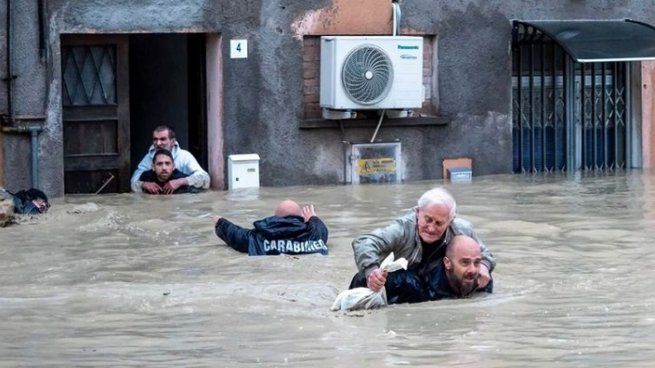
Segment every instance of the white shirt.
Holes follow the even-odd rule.
[[[176,141],[171,151],[174,161],[176,169],[185,174],[190,175],[186,178],[188,181],[188,185],[193,187],[205,189],[209,188],[210,180],[208,173],[201,168],[197,161],[191,153],[180,148]],[[147,153],[139,164],[131,179],[131,188],[133,192],[142,192],[142,186],[143,182],[139,180],[142,173],[148,170],[152,170],[152,160],[157,149],[151,145]]]

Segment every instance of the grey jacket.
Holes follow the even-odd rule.
[[[420,262],[422,255],[421,241],[417,230],[416,215],[417,209],[413,208],[409,213],[402,217],[396,219],[386,227],[377,229],[370,233],[356,238],[352,243],[355,259],[358,269],[366,276],[386,258],[389,253],[393,252],[396,259],[402,257],[406,258],[410,267]],[[491,272],[496,263],[492,254],[483,242],[479,239],[470,222],[460,218],[455,218],[447,229],[442,243],[437,246],[440,248],[446,246],[455,235],[466,235],[476,240],[481,247],[483,262]]]

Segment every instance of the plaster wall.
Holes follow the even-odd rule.
[[[224,139],[209,149],[215,156],[220,149],[224,157],[236,153],[260,153],[261,185],[329,184],[343,181],[343,141],[366,141],[373,135],[373,128],[317,129],[299,129],[303,117],[302,36],[308,34],[382,34],[391,32],[391,1],[308,0],[304,1],[272,0],[189,1],[159,0],[130,1],[48,0],[47,42],[49,57],[45,62],[39,55],[36,2],[13,1],[15,23],[22,25],[13,35],[20,51],[14,55],[20,76],[16,82],[16,113],[46,114],[47,118],[39,149],[43,188],[51,195],[63,195],[59,35],[63,33],[140,33],[203,32],[220,34],[223,59],[221,82],[223,94],[220,132],[212,130],[212,136]],[[589,1],[557,0],[546,3],[534,0],[402,0],[402,33],[436,35],[438,113],[448,121],[447,126],[382,127],[377,138],[402,141],[406,180],[436,179],[442,177],[440,164],[446,157],[472,157],[474,175],[511,172],[511,19],[613,19],[630,18],[655,24],[655,9],[646,1]],[[26,137],[4,136],[5,185],[12,190],[29,185],[29,169],[22,164],[29,155],[29,142]],[[248,59],[229,59],[229,39],[249,39]],[[0,92],[0,101],[6,106],[5,90]],[[215,168],[223,167],[209,157]],[[3,17],[0,21],[0,32],[4,31]]]
[[[643,168],[652,169],[655,165],[655,144],[655,128],[653,121],[655,118],[655,62],[651,61],[647,62],[642,62],[642,66],[641,70],[642,76],[641,108],[642,120],[642,150]]]

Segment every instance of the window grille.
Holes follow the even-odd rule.
[[[580,63],[575,61],[555,42],[537,28],[518,22],[514,24],[512,48],[513,168],[516,173],[537,172],[550,172],[572,170],[606,170],[625,169],[627,160],[626,128],[629,111],[629,64],[625,62]]]
[[[115,56],[116,52],[114,45],[101,45],[97,46],[62,46],[62,64],[63,86],[62,101],[64,106],[85,106],[116,105],[116,80],[115,76],[116,68]]]

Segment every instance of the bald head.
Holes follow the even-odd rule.
[[[302,210],[300,206],[294,201],[288,199],[279,203],[275,211],[275,215],[281,217],[293,215],[296,216],[302,216]]]
[[[460,258],[464,255],[474,258],[481,258],[481,252],[479,244],[472,238],[468,236],[464,235],[456,235],[448,245],[446,249],[446,256],[451,259],[456,259]]]
[[[473,238],[463,235],[457,235],[447,246],[446,251],[446,255],[443,260],[446,271],[446,275],[451,286],[460,297],[466,296],[472,293],[477,287],[477,279],[480,273],[481,255],[480,245]]]

